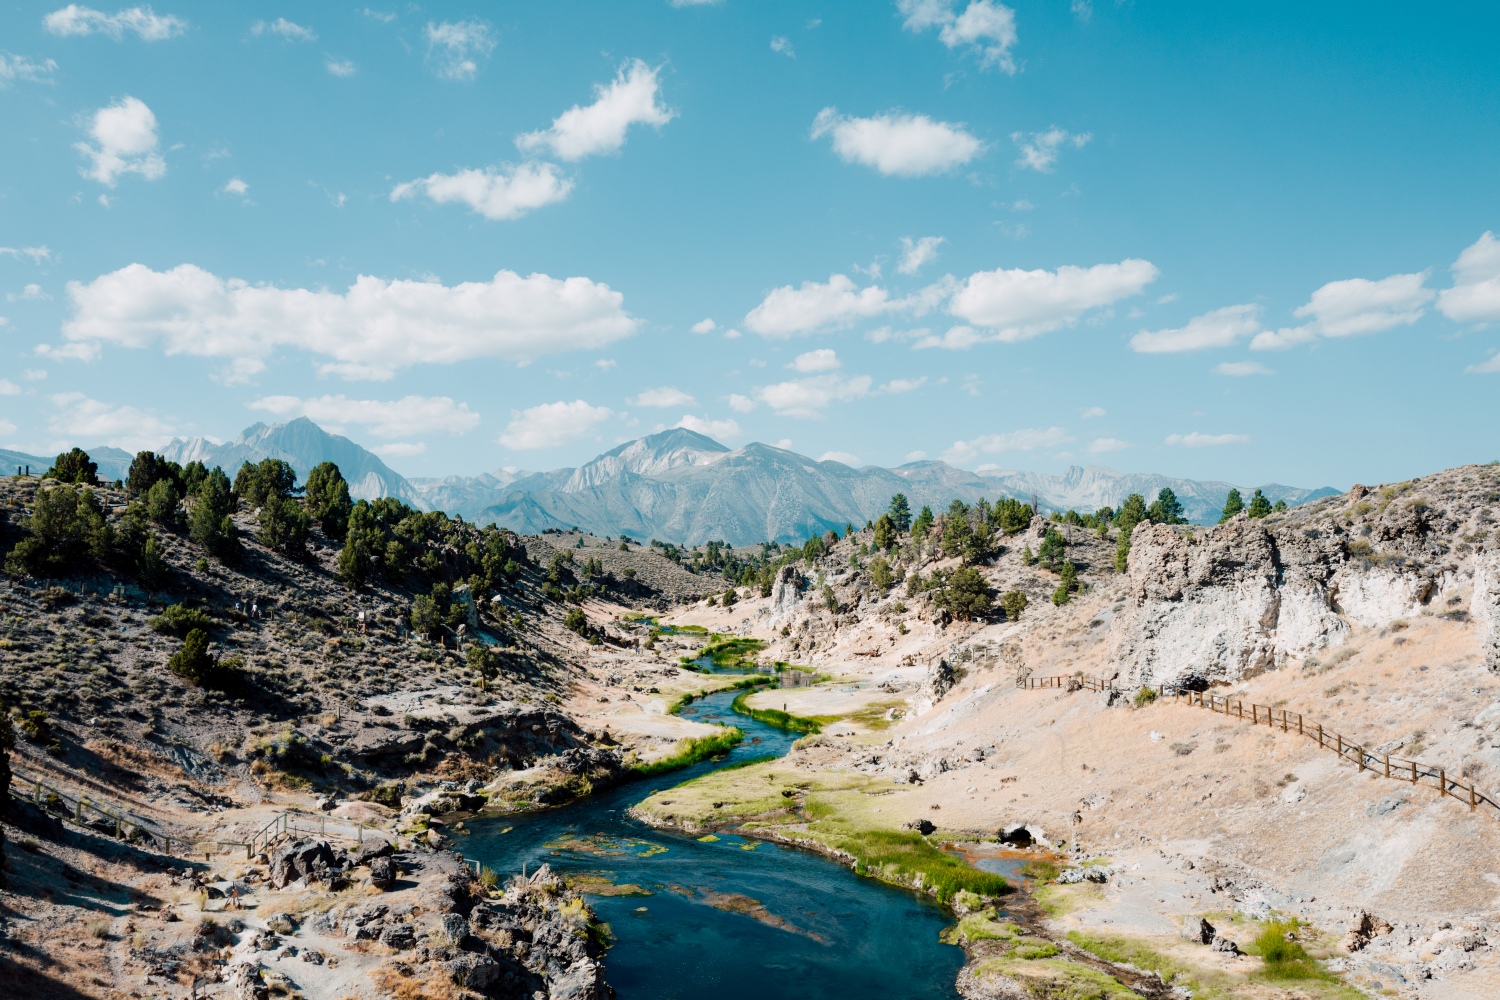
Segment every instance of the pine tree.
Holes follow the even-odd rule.
[[[1005,614],[1006,620],[1014,622],[1019,620],[1022,613],[1029,603],[1026,594],[1019,590],[1012,590],[1002,597],[1000,603]]]
[[[208,635],[203,629],[193,628],[187,634],[180,650],[169,659],[168,668],[173,674],[196,686],[208,686],[213,677],[216,663],[208,651]]]
[[[1231,488],[1228,493],[1219,523],[1225,523],[1245,509],[1243,499],[1237,488]]]
[[[1144,498],[1141,494],[1131,494],[1121,506],[1119,513],[1115,516],[1115,523],[1123,535],[1128,535],[1133,528],[1147,517],[1147,507]]]
[[[920,541],[926,538],[935,521],[934,516],[929,506],[924,506],[912,524],[910,533],[913,539]]]
[[[336,463],[322,462],[309,471],[304,490],[305,504],[311,516],[319,521],[326,536],[335,541],[344,540],[352,505],[347,484]]]
[[[1251,499],[1247,512],[1249,517],[1253,519],[1259,519],[1267,517],[1272,511],[1272,506],[1269,500],[1265,497],[1260,489],[1256,489]]]
[[[888,514],[891,522],[899,533],[907,533],[910,529],[912,521],[908,500],[904,494],[898,493],[891,498]]]
[[[162,548],[154,534],[148,536],[143,548],[140,560],[139,576],[143,587],[148,591],[160,590],[166,582],[169,574],[169,568],[164,558]]]
[[[887,514],[882,514],[874,523],[874,541],[877,548],[888,551],[896,545],[899,538],[899,531],[893,517]]]

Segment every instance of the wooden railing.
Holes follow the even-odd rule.
[[[1450,776],[1446,768],[1370,750],[1362,744],[1328,730],[1320,723],[1310,723],[1299,713],[1173,686],[1164,684],[1154,686],[1159,699],[1170,697],[1177,703],[1183,702],[1257,725],[1262,724],[1316,740],[1320,748],[1335,752],[1342,759],[1356,765],[1360,772],[1370,771],[1386,778],[1434,788],[1442,796],[1453,798],[1467,805],[1471,811],[1483,810],[1500,820],[1500,801],[1476,788],[1473,782]],[[1080,675],[1018,677],[1017,686],[1023,689],[1053,688],[1068,691],[1084,690],[1106,692],[1118,690],[1110,679],[1102,681]]]

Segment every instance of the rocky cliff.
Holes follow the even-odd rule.
[[[1230,683],[1342,644],[1357,626],[1384,626],[1404,617],[1428,613],[1475,621],[1490,669],[1500,671],[1500,541],[1491,527],[1500,497],[1500,466],[1467,466],[1373,491],[1357,485],[1349,492],[1257,521],[1243,515],[1212,529],[1142,524],[1134,533],[1129,561],[1129,599],[1114,627],[1120,678],[1132,685]]]

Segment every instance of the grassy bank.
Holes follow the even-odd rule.
[[[681,709],[695,701],[709,695],[725,691],[752,688],[768,682],[772,679],[764,675],[752,675],[732,682],[697,691],[685,693],[672,702],[667,709],[667,713],[675,715],[680,713]]]
[[[737,727],[726,727],[722,732],[698,737],[690,737],[680,740],[670,755],[654,761],[636,763],[630,766],[629,773],[636,777],[648,777],[687,767],[702,760],[727,752],[743,740],[745,734]]]
[[[840,859],[864,875],[931,894],[943,901],[964,890],[992,897],[1009,890],[1004,878],[974,869],[912,830],[895,829],[896,819],[878,813],[881,793],[895,788],[890,781],[857,774],[809,774],[793,769],[779,759],[732,770],[720,770],[650,796],[632,810],[632,814],[652,825],[673,827],[696,833],[733,826],[746,835],[796,844]]]
[[[777,709],[757,709],[747,705],[747,700],[752,691],[747,690],[733,700],[731,707],[737,713],[742,714],[765,724],[788,731],[812,734],[820,733],[826,719],[800,717]]]

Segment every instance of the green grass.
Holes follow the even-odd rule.
[[[781,755],[773,754],[769,754],[749,758],[739,761],[730,763],[718,769],[719,773],[736,770],[747,767],[779,759]]]
[[[742,714],[765,724],[788,731],[812,734],[820,733],[822,729],[822,720],[797,716],[781,710],[751,708],[746,702],[752,691],[746,691],[732,701],[731,707],[737,713]]]
[[[1191,982],[1188,967],[1162,954],[1143,942],[1120,936],[1075,930],[1067,933],[1068,939],[1079,948],[1111,963],[1127,964],[1148,972],[1157,973],[1168,986],[1181,979]],[[1197,984],[1193,983],[1193,992],[1196,997],[1200,993]]]
[[[993,911],[970,913],[959,920],[957,924],[943,931],[941,937],[942,942],[959,946],[983,940],[1013,940],[1019,936],[1019,930],[1013,922],[995,920]]]
[[[1060,873],[1060,868],[1056,863],[1040,860],[1032,860],[1024,863],[1019,869],[1020,873],[1035,882],[1046,883],[1055,880]]]
[[[715,635],[699,653],[699,657],[707,656],[716,667],[741,668],[754,666],[754,655],[766,647],[765,641],[751,638]]]
[[[667,709],[668,714],[678,715],[682,708],[703,697],[724,691],[749,688],[769,682],[770,678],[763,675],[753,675],[735,681],[699,691],[685,693],[677,698]]]
[[[853,856],[855,873],[868,875],[892,883],[915,886],[934,895],[943,903],[961,890],[984,896],[998,896],[1010,890],[1004,877],[972,868],[960,859],[941,850],[913,831],[873,829],[848,829],[834,821],[826,823],[815,822],[809,831],[829,847]],[[808,813],[820,811],[810,802]]]
[[[637,763],[630,768],[630,772],[639,777],[648,777],[687,767],[702,760],[728,751],[743,740],[745,734],[737,727],[726,727],[719,733],[697,737],[688,737],[679,741],[671,754],[664,758],[647,763]]]
[[[1262,928],[1247,951],[1260,957],[1264,963],[1264,970],[1252,978],[1271,983],[1281,983],[1293,981],[1311,981],[1337,982],[1338,978],[1309,955],[1299,941],[1288,937],[1299,929],[1296,922],[1271,921]]]

